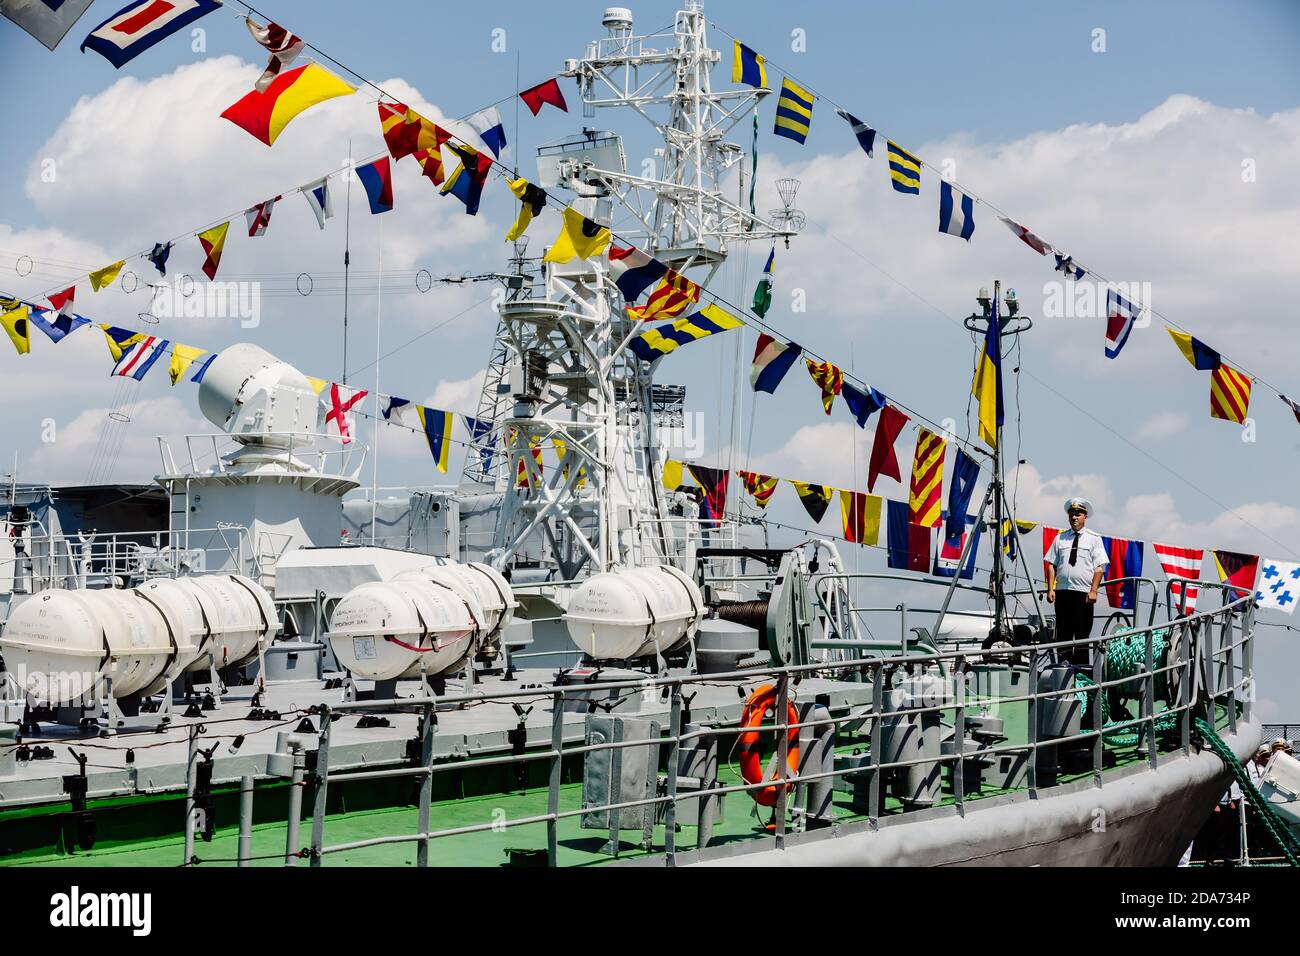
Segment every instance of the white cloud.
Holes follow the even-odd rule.
[[[1154,307],[1217,342],[1248,332],[1256,343],[1262,326],[1279,327],[1290,313],[1292,244],[1280,240],[1300,213],[1300,194],[1282,171],[1300,165],[1300,108],[1262,117],[1250,109],[1225,108],[1185,95],[1175,95],[1129,124],[1078,124],[1003,143],[976,142],[966,133],[912,145],[922,158],[936,164],[952,159],[957,179],[1090,268],[1118,281],[1151,281]],[[786,254],[781,273],[809,291],[809,311],[852,321],[855,332],[896,318],[903,309],[937,319],[906,286],[950,316],[964,315],[974,290],[998,273],[1020,276],[1020,299],[1029,313],[1041,317],[1040,284],[1056,280],[1051,258],[1039,260],[998,222],[996,212],[987,205],[975,206],[976,233],[969,244],[937,233],[937,171],[924,168],[921,197],[904,197],[890,191],[883,145],[872,160],[846,144],[843,153],[791,164],[772,159],[760,186],[759,208],[779,207],[771,178],[796,175],[803,183],[795,204],[807,214],[809,226]],[[1124,355],[1130,369],[1168,368],[1172,353],[1157,324],[1134,335]],[[1275,349],[1244,349],[1257,372],[1290,370],[1298,353],[1290,336]],[[1102,329],[1094,320],[1087,328],[1089,368],[1100,370]],[[1264,168],[1256,182],[1243,182],[1240,169],[1247,143]],[[1048,326],[1063,359],[1075,335],[1063,335],[1060,323],[1084,320],[1053,319]],[[1241,309],[1241,294],[1248,285],[1252,308]]]
[[[1175,495],[1163,490],[1124,497],[1116,494],[1109,479],[1095,474],[1064,475],[1045,479],[1033,465],[1023,465],[1007,478],[1013,490],[1018,480],[1017,513],[1020,517],[1059,527],[1065,525],[1064,500],[1075,495],[1089,498],[1095,508],[1088,525],[1103,533],[1192,547],[1262,552],[1284,558],[1296,554],[1295,540],[1300,540],[1300,508],[1275,502],[1237,502],[1208,520],[1190,520],[1181,515]]]
[[[1162,440],[1171,437],[1184,431],[1189,423],[1188,417],[1180,412],[1157,412],[1152,415],[1137,428],[1136,435],[1139,439],[1154,440]]]
[[[483,387],[485,371],[478,371],[464,379],[440,381],[422,402],[431,407],[472,415],[476,413]]]
[[[210,432],[213,428],[195,416],[180,398],[172,395],[157,399],[135,399],[133,393],[141,386],[132,380],[122,383],[127,397],[121,405],[86,409],[65,424],[55,423],[51,441],[39,444],[20,468],[24,479],[60,484],[119,481],[143,483],[162,471],[158,435],[167,440],[178,463],[186,459],[183,435]],[[120,420],[122,415],[130,419],[130,427]]]

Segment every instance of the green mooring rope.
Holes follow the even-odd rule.
[[[1145,665],[1145,639],[1136,639],[1132,629],[1124,629],[1117,632],[1105,645],[1106,675],[1111,681],[1135,677]],[[1101,693],[1100,697],[1103,734],[1107,741],[1116,746],[1136,746],[1141,738],[1141,729],[1133,727],[1109,729],[1124,721],[1110,721],[1109,693]],[[1170,642],[1168,628],[1152,631],[1152,658],[1155,667],[1160,667],[1167,658]],[[1154,728],[1157,733],[1171,732],[1178,727],[1178,714],[1165,712],[1154,719]],[[1168,673],[1157,676],[1153,694],[1159,696],[1165,694]],[[1096,682],[1082,674],[1075,674],[1075,686],[1084,689],[1096,686]],[[1082,691],[1075,696],[1083,706],[1087,706],[1087,693]]]
[[[1267,830],[1292,867],[1300,867],[1296,852],[1298,848],[1295,839],[1270,805],[1265,800],[1254,785],[1244,767],[1210,724],[1202,718],[1195,718],[1195,726],[1211,749],[1216,753],[1232,773],[1249,802],[1257,811]]]

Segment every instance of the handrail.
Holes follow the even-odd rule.
[[[778,811],[789,786],[868,773],[871,798],[868,819],[878,821],[881,774],[918,765],[952,766],[955,780],[953,802],[962,813],[962,765],[966,759],[1010,753],[1028,754],[1029,799],[1040,799],[1043,787],[1037,773],[1037,752],[1063,743],[1092,741],[1095,785],[1103,786],[1103,739],[1119,730],[1138,729],[1140,749],[1145,738],[1148,764],[1154,769],[1160,761],[1157,720],[1179,719],[1178,744],[1163,751],[1166,755],[1190,753],[1189,733],[1191,718],[1204,702],[1225,708],[1234,727],[1241,694],[1249,717],[1249,656],[1253,634],[1253,599],[1244,597],[1216,609],[1126,631],[1124,637],[1145,643],[1145,658],[1129,676],[1102,677],[1107,637],[1094,637],[1019,648],[1030,656],[1027,693],[992,697],[963,694],[960,683],[937,704],[894,711],[885,708],[881,692],[886,676],[901,668],[920,674],[927,665],[948,662],[953,673],[966,674],[971,663],[1005,660],[1007,649],[954,651],[752,669],[705,675],[660,675],[571,686],[534,687],[526,690],[482,691],[403,700],[351,702],[326,706],[322,711],[315,814],[309,860],[318,867],[326,855],[371,846],[416,842],[420,847],[419,865],[427,865],[429,842],[447,837],[545,823],[548,833],[548,863],[556,865],[558,823],[577,815],[649,807],[664,808],[667,826],[663,853],[667,866],[675,860],[676,836],[671,825],[681,798],[701,799],[778,787]],[[794,722],[784,720],[785,707],[777,707],[778,722],[763,727],[785,741],[787,731],[850,724],[860,727],[869,720],[873,754],[880,754],[880,731],[888,721],[926,714],[966,714],[972,707],[1025,703],[1032,713],[1048,701],[1083,696],[1095,718],[1092,729],[1060,736],[1042,736],[1031,719],[1028,741],[986,746],[973,753],[958,745],[953,752],[827,771],[794,773],[779,759],[779,775],[767,780],[678,793],[678,761],[669,758],[666,793],[568,810],[559,810],[560,762],[566,757],[644,746],[666,746],[674,755],[684,743],[707,737],[733,737],[745,731],[737,724],[689,730],[680,725],[684,689],[696,684],[735,680],[747,684],[774,679],[793,692],[803,676],[868,674],[874,689],[870,708],[851,707],[846,714],[815,717],[811,710]],[[414,833],[327,845],[324,836],[330,729],[335,719],[347,713],[418,709],[425,714],[422,733],[427,742],[437,725],[430,717],[439,708],[489,701],[549,701],[552,715],[550,748],[521,754],[434,764],[430,741],[418,766],[402,768],[421,779],[420,824]],[[434,774],[500,764],[548,760],[551,769],[547,813],[438,830],[429,829],[428,783]],[[564,745],[564,701],[619,690],[653,691],[668,688],[671,719],[668,733],[653,739]],[[1091,648],[1097,682],[1083,689],[1069,686],[1056,690],[1038,688],[1039,661],[1050,661],[1053,651],[1079,646]],[[1128,685],[1140,703],[1139,716],[1099,726],[1101,694]],[[1177,695],[1160,714],[1154,711],[1155,686],[1181,674]],[[1179,653],[1160,664],[1153,659],[1153,642],[1156,631],[1168,631]],[[785,832],[785,813],[777,812],[774,840],[781,847]],[[1199,693],[1193,683],[1202,667],[1211,683]],[[335,773],[334,783],[366,778],[359,774]],[[1215,667],[1226,666],[1226,679],[1221,681]],[[1241,636],[1233,633],[1240,618]]]

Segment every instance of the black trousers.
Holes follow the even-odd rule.
[[[1087,602],[1087,592],[1057,589],[1055,597],[1056,619],[1056,641],[1084,640],[1091,636],[1094,619],[1095,604]],[[1059,652],[1062,659],[1069,663],[1079,666],[1091,666],[1091,649],[1082,645],[1074,648],[1062,648]]]

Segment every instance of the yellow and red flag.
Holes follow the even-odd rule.
[[[643,306],[629,306],[626,310],[630,317],[642,321],[648,321],[673,318],[681,314],[691,305],[699,301],[701,291],[700,286],[674,270],[669,269]]]
[[[835,398],[842,391],[844,379],[842,370],[829,362],[816,363],[811,360],[805,360],[810,375],[814,381],[822,389],[822,401],[825,412],[829,416]]]
[[[253,90],[225,110],[221,115],[270,147],[291,120],[309,108],[331,98],[355,93],[355,88],[316,63],[310,63],[278,75],[264,91]]]
[[[1212,371],[1210,397],[1210,413],[1213,418],[1228,420],[1243,425],[1249,409],[1252,381],[1248,375],[1232,368],[1224,362]]]
[[[946,441],[925,428],[919,428],[915,449],[910,488],[909,507],[909,522],[929,528],[937,527],[940,523],[942,478]]]
[[[766,509],[779,482],[778,478],[750,471],[740,470],[737,473],[742,480],[746,491],[753,499],[755,504],[761,509]]]

